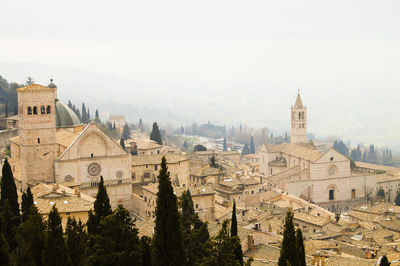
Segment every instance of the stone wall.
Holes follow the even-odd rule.
[[[1,130],[0,133],[0,146],[1,150],[4,150],[9,143],[9,139],[13,137],[18,136],[18,129],[14,128],[16,129]]]

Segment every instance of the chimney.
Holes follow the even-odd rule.
[[[254,235],[250,234],[248,236],[248,250],[250,250],[254,248],[254,241],[253,236]]]

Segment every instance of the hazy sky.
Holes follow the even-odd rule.
[[[50,75],[54,76],[59,86],[59,97],[88,102],[97,108],[93,99],[118,102],[136,107],[144,113],[130,113],[129,118],[145,117],[154,110],[168,110],[175,123],[203,122],[207,120],[226,125],[245,123],[255,127],[267,126],[279,132],[289,130],[289,106],[294,103],[297,91],[300,86],[303,99],[309,110],[309,128],[318,136],[336,135],[345,139],[400,147],[400,110],[398,102],[400,94],[400,1],[339,0],[275,1],[203,1],[85,1],[36,1],[2,0],[1,4],[0,29],[0,75],[10,80],[22,82],[28,76],[32,76],[40,83],[47,84]],[[155,95],[155,103],[150,101]]]

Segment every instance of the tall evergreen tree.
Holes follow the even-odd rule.
[[[89,122],[88,115],[87,111],[86,110],[85,104],[83,102],[82,105],[82,122],[86,124]]]
[[[140,239],[140,249],[142,256],[142,266],[150,266],[152,265],[151,248],[151,238],[147,236],[142,236]]]
[[[298,266],[306,266],[306,256],[305,252],[304,243],[302,232],[300,228],[299,227],[296,231],[296,244],[297,250]]]
[[[124,138],[121,138],[120,141],[120,146],[123,147],[121,148],[125,150],[126,149],[125,145],[125,141]]]
[[[226,137],[224,137],[223,144],[223,151],[227,151],[227,144]]]
[[[255,154],[255,149],[253,136],[251,136],[250,147],[250,152],[248,153],[252,154]]]
[[[94,244],[91,248],[89,255],[85,260],[84,265],[142,265],[142,256],[139,245],[138,231],[134,225],[134,223],[127,210],[122,207],[118,207],[112,214],[102,218],[100,224],[100,229],[98,234],[94,236]]]
[[[42,252],[44,245],[44,239],[45,225],[43,222],[42,217],[35,205],[32,205],[27,218],[25,222],[19,227],[16,238],[17,238],[18,247],[16,259],[17,259],[17,265],[42,265],[43,258],[42,257]]]
[[[380,260],[379,265],[382,266],[390,266],[391,263],[389,261],[386,255],[385,255],[381,257]]]
[[[144,132],[144,127],[142,119],[140,117],[138,124],[138,128],[140,132]]]
[[[18,218],[19,221],[20,216],[20,212],[19,207],[17,191],[13,175],[10,164],[9,163],[7,157],[4,162],[2,170],[1,187],[1,191],[0,206],[4,206],[5,201],[8,200],[12,213],[12,215]],[[17,226],[19,224],[18,220],[17,222]]]
[[[216,159],[214,155],[213,154],[210,158],[209,163],[210,167],[215,168],[219,168],[219,166],[216,162]]]
[[[297,256],[296,239],[294,226],[293,221],[293,213],[289,210],[285,219],[284,232],[282,244],[280,252],[280,256],[278,264],[279,266],[296,265],[298,259]]]
[[[22,196],[21,209],[22,215],[21,213],[21,218],[22,222],[25,222],[28,218],[28,216],[32,206],[33,206],[34,202],[30,187],[28,187],[26,191],[27,192],[24,192]]]
[[[151,133],[150,135],[150,139],[156,142],[160,145],[162,145],[162,141],[160,132],[158,126],[156,122],[153,123],[153,128]]]
[[[128,139],[129,139],[131,134],[129,125],[126,122],[123,128],[123,131],[122,135],[123,139],[127,140]]]
[[[155,213],[155,224],[153,246],[153,266],[184,265],[186,256],[183,244],[182,228],[177,205],[177,200],[172,187],[165,156],[161,160],[161,167],[158,178],[158,182],[157,203]]]
[[[90,210],[88,219],[87,224],[88,233],[91,235],[98,233],[98,226],[99,228],[101,218],[105,217],[111,214],[112,212],[110,202],[104,182],[103,178],[101,175],[97,194],[96,199],[94,203],[94,212]]]
[[[95,114],[95,120],[99,122],[100,120],[98,109],[96,109]]]
[[[43,257],[43,265],[48,266],[55,266],[72,265],[70,258],[63,235],[63,231],[61,223],[61,218],[56,207],[55,208],[54,204],[48,215],[48,219],[46,222],[46,227],[44,240]]]
[[[6,199],[3,205],[0,209],[0,218],[1,224],[0,229],[0,234],[4,234],[3,235],[7,243],[11,253],[13,253],[16,249],[17,245],[16,240],[17,226],[19,223],[19,217],[14,216],[12,209],[9,203],[8,199]]]
[[[83,265],[82,261],[84,257],[84,253],[82,252],[85,248],[87,243],[87,236],[85,231],[84,226],[80,220],[77,222],[75,218],[68,217],[65,232],[66,243],[69,255],[71,259],[72,265]]]
[[[231,226],[231,236],[232,238],[236,238],[236,240],[234,244],[234,251],[236,259],[240,264],[241,265],[243,265],[243,254],[240,242],[240,240],[238,237],[237,221],[236,214],[236,203],[234,200],[233,205],[232,211]]]
[[[0,234],[0,265],[9,265],[10,263],[10,256],[8,244],[3,234],[1,232]]]
[[[242,155],[246,155],[250,153],[250,150],[248,145],[246,144],[245,144],[242,151]]]
[[[218,234],[212,239],[211,244],[212,248],[210,250],[210,255],[204,258],[200,265],[205,266],[216,266],[214,265],[223,266],[241,266],[240,262],[236,258],[236,256],[234,252],[236,243],[237,241],[237,237],[230,237],[229,230],[228,226],[229,220],[225,220],[222,225],[222,227]]]

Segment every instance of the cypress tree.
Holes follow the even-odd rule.
[[[82,223],[79,219],[78,223],[75,218],[68,217],[65,231],[66,243],[69,255],[71,259],[72,265],[82,265],[83,253],[82,251],[85,250],[87,238],[87,236]]]
[[[6,158],[2,169],[1,188],[1,195],[0,202],[1,206],[4,206],[5,201],[8,200],[11,209],[12,215],[18,218],[17,225],[19,224],[20,213],[18,199],[17,191],[13,175],[10,164],[9,163],[7,158]]]
[[[245,144],[242,151],[242,155],[246,155],[250,153],[250,150],[248,145],[246,144]]]
[[[16,239],[16,235],[19,222],[20,222],[19,217],[15,216],[11,207],[7,198],[1,208],[1,213],[0,218],[3,218],[0,220],[1,222],[1,230],[0,234],[3,234],[7,242],[11,252],[14,252],[17,246]]]
[[[102,176],[100,176],[100,182],[98,187],[98,191],[95,202],[94,203],[94,213],[90,210],[87,224],[88,232],[91,235],[98,233],[98,226],[99,228],[101,218],[105,217],[111,214],[112,212],[110,203],[106,188],[104,185],[104,181]]]
[[[291,211],[292,210],[289,210],[285,219],[284,232],[282,244],[280,252],[280,256],[278,264],[280,266],[287,266],[289,262],[290,264],[291,265],[297,265],[297,256],[296,239],[294,226],[293,221],[293,215]]]
[[[155,213],[155,224],[153,246],[153,266],[184,265],[185,263],[185,252],[183,242],[182,230],[177,205],[177,200],[172,187],[165,157],[164,155],[161,163],[161,167],[158,178],[158,182],[157,203]]]
[[[28,218],[28,216],[32,206],[34,205],[33,195],[32,195],[30,187],[28,187],[26,191],[27,192],[24,192],[22,196],[21,211],[22,213],[21,218],[22,222],[25,222]]]
[[[129,139],[131,134],[130,132],[130,128],[128,124],[126,123],[123,128],[123,132],[122,135],[123,139],[127,140],[128,139]]]
[[[3,234],[1,232],[0,235],[0,265],[9,265],[10,261],[10,257],[9,248],[8,244]]]
[[[239,237],[238,236],[237,222],[236,213],[236,203],[234,200],[233,205],[231,223],[231,237],[234,238],[235,242],[234,243],[234,251],[236,259],[240,264],[241,265],[243,265],[243,254],[241,246]]]
[[[227,151],[227,144],[226,137],[224,137],[223,144],[223,151]]]
[[[89,119],[88,118],[88,114],[86,110],[85,104],[83,102],[82,104],[82,122],[86,124],[87,124]]]
[[[142,236],[140,240],[140,249],[142,256],[142,266],[150,266],[152,265],[151,248],[151,238],[147,236]]]
[[[150,139],[156,142],[160,145],[162,145],[162,141],[160,132],[158,126],[156,122],[153,123],[153,128],[151,133],[150,135]]]
[[[61,223],[61,218],[56,207],[55,208],[54,204],[48,215],[48,219],[46,223],[46,227],[44,240],[43,257],[43,265],[53,266],[55,265],[59,266],[68,265],[72,265],[71,262],[63,235],[63,231]]]
[[[18,265],[42,265],[43,258],[42,257],[42,252],[44,245],[44,236],[45,226],[43,222],[42,217],[37,208],[33,205],[30,210],[27,219],[19,228],[17,234],[18,249],[16,258]]]
[[[182,215],[182,223],[184,232],[186,231],[190,233],[191,225],[193,224],[194,220],[195,212],[193,202],[190,191],[189,189],[182,193],[181,199]]]
[[[249,153],[251,154],[255,154],[255,148],[254,143],[253,136],[251,136],[250,149]]]
[[[96,121],[100,121],[98,109],[96,109],[95,114],[95,119]]]
[[[214,168],[218,168],[219,167],[217,163],[216,164],[216,159],[214,155],[212,155],[209,162],[210,167]]]
[[[299,227],[296,231],[296,246],[297,248],[298,266],[306,266],[306,256],[305,252],[303,239],[302,232],[300,228]]]
[[[385,255],[381,257],[379,265],[382,266],[390,266],[391,263],[389,262],[387,256]]]
[[[120,141],[120,146],[121,146],[124,151],[126,147],[125,146],[125,142],[123,138],[121,138]]]
[[[140,132],[144,132],[144,126],[141,118],[140,117],[138,124],[138,128]]]
[[[84,265],[141,265],[141,260],[142,256],[139,245],[138,231],[134,225],[132,218],[130,216],[128,211],[122,207],[118,207],[112,214],[101,219],[99,233],[94,236],[94,244],[90,246],[92,249],[89,253],[89,255],[86,259]]]

